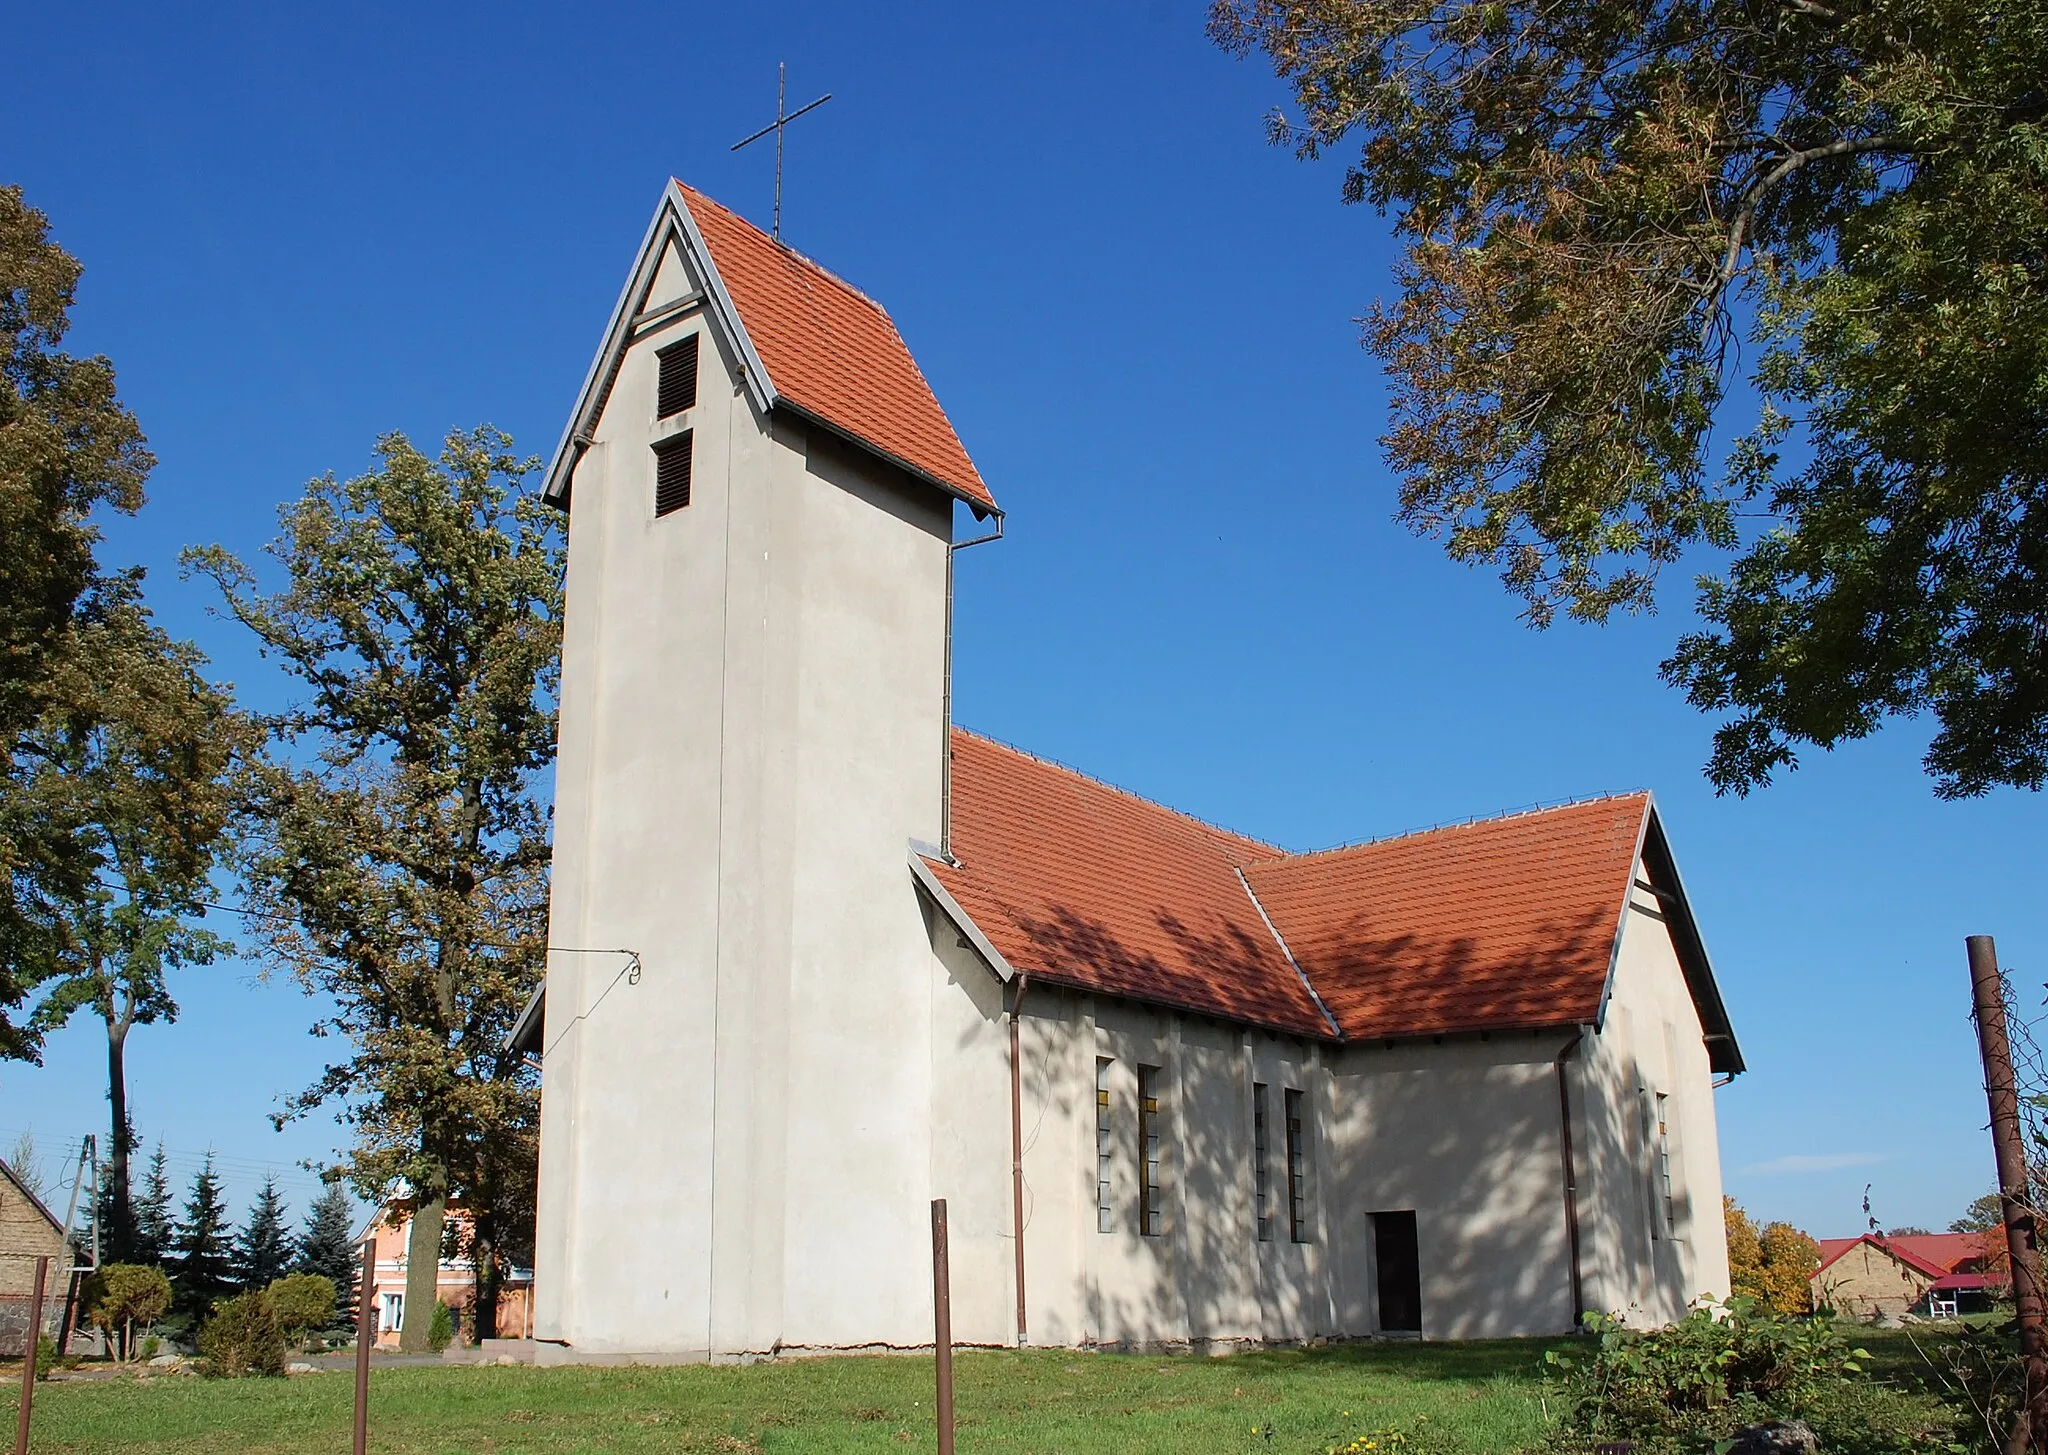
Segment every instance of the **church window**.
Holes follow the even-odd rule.
[[[1675,1236],[1675,1199],[1673,1185],[1668,1115],[1668,1096],[1659,1092],[1654,1098],[1654,1108],[1656,1136],[1656,1167],[1663,1228]]]
[[[1145,1236],[1157,1236],[1163,1228],[1162,1160],[1161,1147],[1162,1114],[1158,1086],[1162,1068],[1139,1065],[1139,1135],[1141,1155],[1141,1179],[1139,1209],[1139,1231]]]
[[[1097,1209],[1098,1231],[1105,1234],[1113,1231],[1114,1223],[1111,1196],[1112,1135],[1110,1121],[1110,1069],[1113,1062],[1108,1058],[1097,1058],[1096,1066],[1097,1152]]]
[[[1300,1090],[1289,1089],[1284,1092],[1287,1181],[1291,1240],[1305,1243],[1309,1238],[1306,1203],[1305,1150],[1303,1094]]]
[[[690,409],[697,401],[699,345],[699,334],[692,334],[658,353],[657,419],[665,419]]]
[[[1268,1126],[1268,1086],[1263,1083],[1253,1083],[1253,1163],[1256,1237],[1261,1241],[1270,1241],[1272,1234],[1269,1131]]]
[[[692,431],[685,432],[659,441],[653,446],[656,462],[655,514],[659,517],[688,506],[690,502],[692,469]]]

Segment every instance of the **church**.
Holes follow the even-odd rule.
[[[1314,853],[1293,853],[1157,804],[953,723],[953,553],[1001,534],[1001,510],[882,305],[697,191],[669,183],[645,234],[544,481],[569,534],[548,980],[514,1037],[543,1063],[535,1323],[543,1362],[666,1362],[931,1345],[930,1199],[949,1200],[953,1334],[961,1344],[1204,1350],[1358,1337],[1466,1338],[1560,1333],[1594,1310],[1655,1324],[1728,1287],[1714,1093],[1744,1065],[1654,800],[1636,791]]]

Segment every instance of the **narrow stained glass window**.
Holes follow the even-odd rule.
[[[1142,1235],[1157,1236],[1162,1230],[1162,1158],[1161,1143],[1162,1121],[1159,1088],[1161,1068],[1140,1065],[1138,1069],[1139,1089],[1139,1136],[1141,1155],[1141,1181],[1139,1205],[1139,1229]]]
[[[1304,1110],[1303,1092],[1293,1089],[1284,1091],[1285,1126],[1290,1234],[1293,1241],[1306,1242],[1309,1236],[1306,1212]]]
[[[1097,1148],[1097,1204],[1098,1232],[1111,1233],[1114,1225],[1111,1191],[1112,1141],[1110,1118],[1110,1071],[1112,1060],[1098,1057],[1096,1064]]]

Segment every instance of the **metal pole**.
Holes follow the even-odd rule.
[[[2006,1438],[2005,1449],[2008,1455],[2048,1450],[2048,1309],[2044,1309],[2042,1273],[2008,1034],[2005,998],[1993,938],[1979,935],[1965,939],[1974,993],[1974,1011],[1984,1069],[1992,1135],[2011,1267],[2012,1290],[2025,1369],[2025,1413]]]
[[[954,1402],[950,1316],[949,1259],[946,1199],[940,1198],[931,1203],[934,1291],[937,1444],[939,1455],[954,1455]]]
[[[353,1455],[367,1455],[367,1415],[371,1348],[374,1341],[374,1313],[372,1305],[372,1290],[374,1279],[376,1239],[374,1228],[363,1244],[363,1258],[358,1299],[353,1430]]]
[[[39,1351],[40,1327],[45,1285],[50,1259],[45,1255],[37,1257],[34,1288],[31,1297],[29,1320],[25,1333],[25,1347],[18,1410],[15,1455],[28,1455],[31,1414]]]

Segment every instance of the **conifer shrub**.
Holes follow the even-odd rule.
[[[454,1323],[453,1312],[447,1304],[436,1300],[429,1331],[429,1345],[436,1354],[445,1351],[454,1338]]]
[[[1830,1455],[1900,1455],[1956,1449],[1956,1413],[1930,1397],[1908,1393],[1869,1378],[1861,1363],[1870,1356],[1846,1344],[1830,1320],[1778,1315],[1743,1297],[1723,1306],[1697,1306],[1681,1321],[1660,1330],[1635,1331],[1596,1313],[1585,1321],[1599,1342],[1589,1354],[1548,1353],[1553,1407],[1558,1413],[1547,1448],[1576,1455],[1616,1443],[1631,1443],[1637,1455],[1683,1455],[1714,1449],[1746,1426],[1802,1419]]]
[[[216,1377],[239,1377],[247,1375],[282,1376],[285,1372],[285,1339],[263,1293],[251,1291],[218,1301],[200,1331],[197,1344],[208,1375]]]

